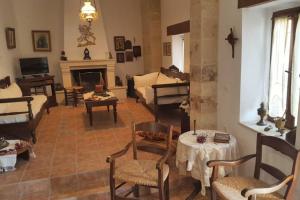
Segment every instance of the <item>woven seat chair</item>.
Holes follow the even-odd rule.
[[[154,122],[144,122],[146,123],[134,124],[132,126],[132,141],[123,150],[112,155],[107,158],[107,162],[110,163],[110,184],[111,200],[126,199],[138,199],[139,195],[139,186],[145,186],[151,188],[157,188],[159,191],[159,200],[165,200],[169,199],[169,167],[167,163],[169,158],[172,153],[172,148],[171,144],[173,127]],[[136,140],[136,135],[142,132],[152,135],[159,135],[165,138],[163,142],[165,146],[154,144],[158,142],[145,142]],[[163,155],[158,161],[154,160],[138,159],[138,150],[157,154]],[[116,159],[126,154],[131,146],[133,147],[133,160],[128,160],[118,167],[115,166]],[[121,197],[116,194],[116,190],[128,183],[128,184],[134,185],[128,193]],[[126,198],[133,193],[135,198]],[[116,186],[116,181],[120,182],[120,185]]]
[[[286,141],[276,137],[263,136],[259,133],[257,136],[257,150],[256,154],[249,155],[234,161],[210,161],[206,164],[210,167],[213,167],[213,174],[211,180],[212,200],[216,200],[218,196],[223,200],[284,200],[282,199],[291,200],[295,200],[294,196],[296,188],[296,180],[299,176],[300,160],[300,151]],[[262,162],[262,152],[263,146],[266,146],[281,153],[285,156],[289,157],[293,162],[293,167],[290,175],[286,176],[282,171],[273,166]],[[238,166],[252,158],[256,158],[254,178],[244,177],[231,177],[217,178],[219,166],[232,167]],[[263,170],[279,181],[277,184],[270,185],[260,180],[260,170]],[[287,186],[284,196],[277,192],[281,189],[285,186]]]

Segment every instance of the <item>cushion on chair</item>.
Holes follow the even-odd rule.
[[[148,186],[158,186],[158,171],[156,168],[156,163],[158,163],[154,160],[129,160],[116,169],[114,177],[116,179],[130,183]],[[163,166],[163,181],[164,179],[165,181],[168,176],[169,172],[169,166],[165,164]]]
[[[246,188],[261,187],[268,187],[268,184],[267,184],[262,181],[253,178],[243,177],[224,177],[226,178],[221,178],[212,183],[215,191],[223,197],[224,197],[228,200],[247,200],[247,198],[246,198],[241,195],[241,191]],[[281,200],[285,199],[278,193],[274,193],[270,194],[262,195],[257,195],[257,196],[256,200]]]
[[[25,114],[10,115],[4,116],[0,116],[0,124],[4,124],[17,123],[25,122],[29,120],[29,117],[27,113]],[[37,114],[41,111],[42,106],[46,103],[47,99],[48,98],[44,95],[33,95],[33,101],[31,101],[31,106],[32,110],[33,118],[35,118]],[[9,106],[7,106],[3,112],[3,113],[22,112],[27,112],[28,110],[27,102],[17,102],[13,103],[10,103]]]

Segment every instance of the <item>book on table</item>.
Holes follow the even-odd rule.
[[[229,134],[221,133],[215,133],[214,140],[214,142],[219,143],[229,143],[230,139],[230,135]]]

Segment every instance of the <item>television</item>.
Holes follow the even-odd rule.
[[[19,59],[20,63],[20,66],[22,75],[30,75],[41,74],[45,74],[49,73],[49,70],[48,61],[47,57],[38,57],[36,58],[23,58]]]

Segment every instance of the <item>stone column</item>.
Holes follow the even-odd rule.
[[[191,39],[190,43],[191,53],[191,126],[193,123],[194,118],[197,122],[197,128],[208,129],[215,129],[217,125],[217,52],[218,30],[218,18],[219,0],[191,0]]]
[[[156,71],[160,71],[160,67],[162,67],[162,60],[161,27],[161,4],[160,0],[141,0],[142,19],[143,29],[143,51],[144,65],[144,69],[145,73],[155,72]]]

